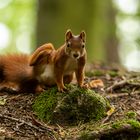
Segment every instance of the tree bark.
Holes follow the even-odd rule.
[[[105,40],[106,56],[107,62],[112,63],[117,63],[121,62],[119,61],[118,48],[118,44],[119,46],[118,40],[116,34],[116,27],[117,29],[116,25],[115,20],[117,12],[114,8],[111,0],[109,0],[107,10],[106,18],[107,24],[106,24],[108,29],[107,34]]]

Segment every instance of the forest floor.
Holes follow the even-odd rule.
[[[103,135],[109,131],[104,131],[105,127],[106,128],[111,131],[115,131],[111,127],[107,128],[107,126],[111,125],[115,122],[122,121],[126,118],[130,118],[130,120],[134,119],[136,122],[140,122],[140,73],[132,72],[128,72],[123,69],[118,68],[113,66],[109,67],[102,65],[95,64],[92,66],[91,64],[88,68],[85,81],[89,83],[94,80],[98,80],[101,82],[101,86],[95,86],[91,82],[90,88],[108,99],[112,107],[112,111],[108,115],[98,122],[93,126],[92,123],[84,124],[80,124],[77,126],[65,126],[45,124],[45,123],[37,119],[32,109],[32,105],[35,99],[39,95],[31,94],[16,94],[0,93],[0,140],[9,139],[9,140],[13,139],[18,140],[28,140],[37,139],[41,140],[74,139],[79,139],[79,135],[83,135],[83,140],[85,136],[85,131],[89,133],[98,137],[97,139],[104,139],[100,136],[100,138],[96,135],[99,135]],[[128,133],[132,132],[128,124],[127,124],[117,130],[117,132],[124,129],[129,130]],[[134,134],[138,138],[140,138],[139,133],[134,133],[127,139],[133,139]],[[94,131],[93,127],[97,126],[96,125],[103,127]],[[114,123],[114,128],[117,128],[115,124]],[[113,133],[116,134],[116,131]],[[99,132],[101,133],[96,133]]]

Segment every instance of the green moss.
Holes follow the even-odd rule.
[[[52,88],[39,95],[36,99],[33,106],[33,110],[34,110],[39,118],[45,121],[49,121],[55,123],[60,123],[73,124],[77,124],[81,122],[88,122],[92,120],[98,120],[102,118],[106,113],[106,112],[110,105],[109,105],[108,101],[98,94],[93,92],[92,90],[88,90],[79,88],[75,86],[69,85],[68,87],[67,85],[68,91],[67,93],[61,93],[57,92],[57,88]]]
[[[118,72],[114,71],[108,71],[107,73],[112,77],[118,76]]]
[[[83,134],[82,132],[79,140],[93,140],[93,137],[88,134],[90,133],[86,132],[83,132]]]
[[[90,77],[95,76],[101,76],[105,75],[105,73],[109,74],[111,77],[114,77],[119,75],[117,71],[109,70],[111,71],[104,72],[106,71],[100,70],[93,70],[95,71],[86,72],[86,76]]]
[[[100,70],[93,70],[95,71],[87,72],[86,71],[86,76],[90,77],[95,76],[102,76],[106,74],[102,71]]]
[[[127,123],[126,120],[121,120],[123,121],[118,121],[113,123],[112,125],[112,129],[113,128],[117,129],[123,126],[123,124],[126,124]]]
[[[89,124],[85,124],[86,126],[83,130],[83,131],[80,132],[79,136],[79,140],[83,140],[86,139],[84,140],[98,139],[100,138],[100,132],[109,132],[105,134],[102,138],[103,139],[121,139],[125,138],[126,139],[131,138],[129,139],[133,138],[137,139],[140,133],[140,122],[135,120],[136,119],[126,119],[126,118],[123,120],[117,121],[112,124],[112,122],[109,123],[105,125],[104,124],[102,125],[103,124],[99,125],[101,124],[95,125],[94,123],[89,126],[87,126]],[[131,125],[132,127],[131,133],[129,133],[129,135],[122,131],[122,132],[116,133],[114,136],[114,129],[118,129],[115,131],[117,132],[117,130],[121,130],[120,128],[124,128],[122,127],[127,126],[127,124]],[[98,134],[99,134],[99,135],[95,135]]]
[[[130,119],[135,119],[137,115],[136,112],[132,111],[128,111],[130,112],[127,112],[126,116]]]
[[[133,119],[129,119],[131,120],[127,120],[128,125],[129,124],[134,128],[139,130],[140,132],[140,122],[137,121]]]
[[[124,119],[124,120],[116,122],[112,124],[112,128],[115,128],[116,129],[121,127],[125,124],[130,124],[133,128],[138,129],[140,130],[140,122],[139,122],[134,119]]]
[[[46,92],[44,92],[38,96],[34,103],[32,107],[33,107],[33,109],[36,113],[39,118],[43,120],[49,121],[50,120],[52,116],[53,110],[55,108],[57,101],[57,94],[56,96],[57,92],[57,88],[53,88],[49,90]]]
[[[90,90],[78,89],[68,94],[68,96],[65,96],[63,102],[59,108],[59,111],[56,112],[59,112],[61,114],[68,114],[65,117],[66,120],[77,121],[82,121],[87,122],[93,119],[95,120],[99,120],[100,119],[104,116],[106,108],[106,101],[99,95]]]
[[[119,128],[122,126],[122,123],[114,123],[113,125],[112,123],[112,128],[118,129]]]

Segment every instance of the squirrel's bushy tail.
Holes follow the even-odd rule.
[[[29,67],[29,56],[24,54],[19,54],[21,55],[15,54],[17,55],[10,55],[0,56],[0,81],[3,82],[12,82],[18,85],[18,90],[22,92],[33,92],[35,91],[38,84],[38,82],[36,78],[34,76],[32,70],[33,69],[30,65]]]

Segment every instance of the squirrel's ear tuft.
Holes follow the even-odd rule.
[[[84,42],[86,42],[86,35],[85,31],[82,31],[79,36],[83,41]]]
[[[66,42],[70,39],[71,39],[73,35],[72,34],[71,30],[69,29],[68,29],[65,36]]]

